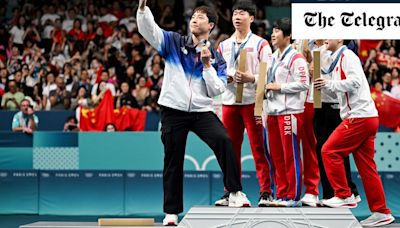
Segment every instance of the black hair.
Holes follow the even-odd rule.
[[[256,14],[256,5],[250,0],[240,0],[236,2],[232,9],[232,11],[238,10],[242,10],[248,12],[250,16],[255,16]]]
[[[74,120],[75,124],[76,123],[78,122],[76,117],[74,116],[69,116],[68,118],[67,116],[66,122],[69,122],[70,120]]]
[[[273,29],[278,29],[282,31],[284,36],[284,37],[291,36],[291,22],[289,18],[285,17],[285,18],[278,19],[278,20],[274,22],[273,27]]]
[[[218,16],[215,10],[210,7],[206,6],[200,6],[196,8],[195,8],[193,12],[194,13],[199,12],[204,13],[206,14],[209,21],[209,23],[214,23],[214,27],[215,27],[218,21]]]

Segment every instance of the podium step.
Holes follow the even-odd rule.
[[[37,222],[30,224],[20,226],[19,228],[150,228],[148,227],[158,228],[165,227],[161,225],[163,224],[158,224],[158,223],[153,226],[100,226],[99,227],[98,222],[54,222],[40,221],[42,222]]]
[[[197,227],[240,228],[244,227],[249,228],[263,228],[267,227],[282,228],[312,228],[336,228],[340,227],[347,228],[360,228],[362,227],[349,209],[343,208],[314,208],[310,207],[288,208],[260,208],[256,207],[250,208],[209,207],[196,206],[191,208],[179,224],[178,227],[184,228],[189,227]]]

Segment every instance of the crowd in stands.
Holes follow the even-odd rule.
[[[40,0],[28,0],[10,1],[0,0],[0,88],[1,110],[19,110],[22,99],[29,99],[34,110],[74,110],[78,107],[96,107],[102,99],[106,90],[110,89],[115,100],[115,108],[126,106],[151,111],[160,111],[157,102],[163,80],[164,59],[137,33],[136,16],[137,1],[118,0],[114,1],[75,0],[71,1],[54,0],[50,1]],[[187,26],[193,7],[202,4],[212,5],[217,9],[219,17],[218,25],[212,32],[211,38],[215,46],[233,33],[231,22],[231,9],[220,1],[198,0],[200,1],[177,0],[175,1],[149,1],[158,23],[163,29],[187,33]],[[371,49],[365,60],[364,68],[370,85],[378,90],[388,91],[400,100],[399,72],[400,44],[398,40],[380,41],[376,49]],[[288,6],[291,1],[262,1],[256,1],[258,12],[252,27],[253,32],[269,40],[270,23],[267,19],[265,9],[268,5]]]
[[[385,40],[377,43],[376,48],[370,50],[367,58],[364,63],[364,70],[368,80],[369,84],[375,89],[379,91],[383,91],[389,94],[398,99],[400,99],[400,85],[399,81],[400,61],[400,40]]]

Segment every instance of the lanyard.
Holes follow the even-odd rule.
[[[339,59],[344,51],[348,49],[347,48],[345,45],[339,52],[336,57],[334,61],[331,64],[328,70],[326,71],[321,68],[321,73],[326,74],[330,74],[334,69],[336,65],[339,60]]]
[[[275,58],[272,59],[272,64],[269,70],[268,75],[268,79],[267,83],[269,83],[273,82],[275,78],[275,74],[277,69],[279,65],[280,64],[276,64]],[[279,61],[279,62],[283,61],[286,56],[292,49],[292,48],[290,45],[289,47],[283,54]]]
[[[246,44],[249,40],[252,34],[253,33],[249,33],[249,34],[246,39],[245,42],[244,42],[240,45],[238,50],[236,51],[235,52],[236,42],[232,42],[231,56],[230,63],[230,68],[234,68],[234,66],[235,62],[238,57],[240,53],[240,51]]]

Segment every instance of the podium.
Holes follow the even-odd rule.
[[[267,207],[237,208],[223,207],[197,206],[191,208],[179,224],[178,227],[182,228],[193,227],[244,228],[263,228],[267,227],[280,228],[336,228],[340,227],[347,228],[360,228],[362,227],[348,208],[325,208],[299,207],[295,208]]]

